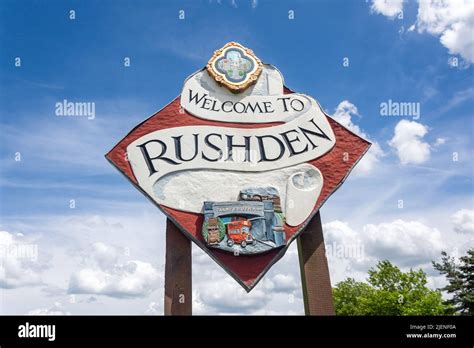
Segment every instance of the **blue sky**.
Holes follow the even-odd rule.
[[[41,284],[30,285],[35,294],[31,303],[11,305],[3,311],[13,313],[57,306],[58,301],[70,313],[108,312],[106,307],[75,307],[66,299],[72,294],[71,281],[82,263],[72,264],[67,270],[57,266],[61,259],[89,253],[92,243],[105,241],[117,250],[133,244],[140,257],[159,269],[163,259],[152,256],[164,252],[131,241],[141,219],[147,227],[156,225],[156,231],[143,239],[163,247],[161,227],[165,218],[102,157],[134,126],[179,95],[185,78],[205,65],[213,52],[229,41],[236,41],[250,48],[265,62],[275,65],[282,73],[289,88],[315,97],[330,116],[375,142],[380,151],[374,153],[368,170],[355,173],[321,210],[331,241],[346,233],[349,239],[360,233],[372,234],[370,225],[393,232],[392,221],[404,221],[394,229],[402,229],[407,241],[438,233],[441,239],[432,245],[443,245],[444,238],[455,241],[449,248],[460,253],[472,242],[473,196],[473,135],[474,88],[471,56],[457,40],[454,45],[440,40],[441,35],[421,19],[418,1],[403,2],[403,20],[390,14],[390,10],[367,1],[128,1],[0,1],[0,158],[0,228],[11,234],[21,233],[34,239],[46,256]],[[337,279],[367,269],[376,258],[384,253],[404,265],[416,267],[426,265],[428,260],[416,261],[390,246],[393,241],[377,242],[363,240],[372,258],[358,270],[331,260]],[[59,117],[55,115],[55,104],[63,100],[96,103],[96,117],[92,120],[82,117]],[[416,121],[411,117],[381,117],[380,103],[389,101],[420,103],[421,115]],[[90,291],[102,303],[117,301],[120,313],[134,313],[136,301]],[[295,259],[271,272],[268,277],[299,279]],[[15,299],[31,290],[28,285],[19,285],[4,291],[5,298]],[[207,304],[202,290],[200,307],[203,312],[225,311],[225,307]],[[161,304],[156,284],[150,293],[140,299],[145,311],[153,296]],[[296,307],[286,304],[289,313],[300,313],[299,285],[295,285]],[[62,288],[56,298],[44,296],[44,289]],[[74,243],[64,242],[71,233],[88,232],[83,236],[74,236]],[[399,127],[399,137],[395,139],[396,128],[403,119],[406,123]],[[241,313],[252,312],[250,308],[231,309]],[[124,67],[124,57],[130,57],[131,67]],[[121,225],[120,231],[114,238],[113,227]],[[15,57],[21,58],[21,67],[15,67]],[[76,209],[70,209],[70,199],[75,199]],[[75,10],[75,20],[69,18],[69,10]],[[450,65],[453,58],[459,59],[459,66]],[[184,10],[185,20],[179,19],[179,10]],[[294,20],[288,19],[289,11],[294,11]],[[416,151],[426,149],[415,155],[402,151]],[[16,152],[21,153],[21,161],[15,161]],[[349,59],[349,66],[343,66],[344,57]],[[399,199],[404,201],[404,208],[398,208]],[[453,153],[457,153],[459,161],[452,161]],[[268,303],[267,313],[276,311]],[[35,267],[26,271],[41,273]],[[94,233],[106,229],[103,235]]]
[[[261,2],[254,9],[249,1],[233,4],[202,1],[156,3],[151,1],[125,2],[89,1],[71,2],[50,1],[46,7],[39,2],[2,2],[2,93],[2,124],[19,130],[25,126],[35,130],[63,122],[61,126],[73,132],[79,122],[82,128],[85,120],[65,120],[54,118],[54,106],[57,101],[91,101],[96,103],[97,120],[103,129],[112,123],[110,133],[118,135],[96,150],[104,152],[134,125],[178,95],[185,77],[206,64],[211,52],[232,39],[250,47],[265,61],[275,65],[282,71],[290,88],[314,96],[330,114],[341,100],[347,99],[356,105],[362,117],[357,119],[359,126],[375,138],[388,139],[398,119],[379,117],[379,104],[389,99],[407,102],[420,102],[423,121],[434,129],[432,134],[441,134],[445,127],[465,128],[466,119],[472,131],[472,97],[457,107],[439,111],[459,94],[472,88],[472,69],[454,69],[446,63],[450,55],[434,36],[399,34],[401,26],[408,28],[416,19],[416,4],[407,4],[403,20],[389,20],[383,15],[371,15],[364,1]],[[3,174],[8,178],[21,178],[31,183],[38,179],[55,182],[62,178],[56,171],[45,173],[21,169]],[[90,183],[113,182],[121,186],[122,182],[113,176],[101,177],[97,173],[81,170],[67,179]],[[29,210],[48,209],[49,205],[38,205],[33,198],[15,203],[16,190],[6,192],[9,196],[7,212],[18,212],[18,205]],[[11,152],[21,151],[22,145],[9,143],[2,147],[2,156],[12,159]],[[130,57],[132,63],[128,69],[123,66],[123,57]],[[13,65],[15,56],[22,58],[22,68]],[[69,20],[69,9],[76,11],[76,20]],[[178,18],[180,9],[185,10],[185,21]],[[288,20],[289,10],[294,10],[295,20]],[[349,58],[349,67],[342,66],[343,57]],[[23,153],[30,157],[37,154]],[[79,138],[76,147],[82,145]]]

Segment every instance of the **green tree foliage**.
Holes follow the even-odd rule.
[[[372,297],[373,292],[373,288],[366,283],[356,281],[352,278],[347,278],[347,279],[337,284],[333,291],[333,297],[337,315],[366,315],[368,311],[368,298]]]
[[[441,254],[441,263],[433,262],[434,268],[446,277],[449,284],[439,290],[446,291],[451,297],[444,302],[451,307],[453,312],[463,315],[474,315],[474,249],[467,250],[467,255],[462,257],[458,260],[461,262],[457,264],[454,257],[450,257],[444,250]]]
[[[426,286],[427,282],[426,274],[421,269],[417,271],[411,269],[407,272],[403,272],[396,266],[385,260],[378,263],[375,268],[369,270],[369,277],[366,282],[359,282],[349,278],[337,284],[333,291],[333,296],[337,315],[438,315],[447,314],[448,307],[443,303],[440,291],[430,289]]]

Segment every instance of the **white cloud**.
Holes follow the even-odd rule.
[[[443,145],[446,143],[446,138],[440,138],[442,137],[438,138],[437,138],[434,144],[434,146],[438,146]]]
[[[147,314],[153,315],[154,314],[163,314],[163,311],[160,305],[156,302],[152,301],[153,302],[150,302],[146,311],[144,312]]]
[[[323,229],[326,240],[326,245],[334,242],[339,243],[360,243],[361,239],[359,234],[350,227],[347,222],[340,221],[339,220],[335,220],[323,224]]]
[[[123,264],[117,264],[113,270],[107,270],[88,268],[82,269],[72,274],[69,286],[69,293],[86,294],[99,294],[114,297],[140,297],[148,295],[157,288],[158,282],[160,279],[160,274],[150,263],[136,261],[128,261]]]
[[[49,308],[40,308],[32,310],[27,313],[29,315],[68,315],[72,314],[64,310],[62,305],[61,302],[55,302],[53,306]]]
[[[276,274],[275,276],[271,278],[271,280],[273,284],[273,289],[278,292],[291,292],[297,289],[299,284],[297,282],[292,275],[284,274]]]
[[[369,139],[366,133],[357,125],[352,120],[353,116],[359,116],[358,110],[356,106],[347,100],[343,100],[336,108],[332,117],[342,125],[363,138]],[[384,155],[384,153],[378,142],[372,140],[372,144],[369,150],[360,161],[355,168],[354,173],[357,175],[366,175],[372,172],[377,164]]]
[[[118,249],[114,247],[101,242],[97,242],[92,244],[92,256],[101,268],[108,268],[113,267],[118,260],[119,254]]]
[[[214,309],[218,309],[220,313],[225,314],[250,313],[264,307],[272,297],[271,291],[267,292],[260,288],[253,289],[250,293],[246,293],[246,291],[232,279],[227,277],[218,281],[214,280],[200,283],[199,291],[195,292],[196,301]]]
[[[362,137],[366,137],[366,135],[360,128],[360,127],[352,122],[352,116],[359,116],[358,110],[356,106],[347,100],[343,100],[338,104],[332,117],[342,125]]]
[[[364,279],[365,273],[372,264],[372,259],[366,253],[364,249],[364,243],[361,234],[357,231],[350,227],[348,223],[336,220],[324,224],[323,227],[326,249],[326,253],[328,260],[332,284],[333,286],[338,282],[343,280],[347,277],[352,277],[358,279]]]
[[[402,164],[418,164],[426,162],[430,157],[430,145],[427,143],[422,141],[422,138],[427,134],[428,129],[425,125],[415,122],[416,121],[401,120],[395,127],[393,138],[389,141],[389,145],[394,148],[397,152],[399,159]]]
[[[388,17],[392,19],[396,16],[402,11],[403,7],[403,0],[372,0],[371,10],[376,13],[381,14]]]
[[[451,222],[453,223],[455,231],[461,233],[473,233],[474,231],[474,210],[465,209],[461,209],[453,214],[451,217]]]
[[[323,224],[323,230],[325,235],[327,255],[330,266],[332,285],[348,277],[352,277],[360,281],[367,277],[367,270],[371,267],[375,266],[378,261],[386,259],[403,269],[412,268],[423,268],[428,271],[432,271],[431,261],[438,259],[442,250],[452,251],[457,246],[455,241],[450,241],[435,228],[430,227],[419,221],[407,221],[399,219],[393,221],[376,224],[366,224],[359,228],[354,228],[346,222],[336,220]],[[330,252],[334,247],[341,248],[342,252]]]
[[[72,274],[70,279],[68,292],[72,294],[99,294],[114,297],[142,297],[148,295],[157,288],[162,276],[159,271],[149,263],[136,260],[121,262],[119,260],[119,250],[112,246],[101,243],[94,243],[92,246],[92,252],[88,255],[89,261],[92,261],[93,266],[84,268],[77,271]]]
[[[373,224],[368,224],[363,227],[362,232],[364,242],[366,246],[365,250],[371,255],[379,259],[387,258],[395,261],[396,264],[407,266],[408,265],[418,265],[429,262],[438,257],[444,245],[442,240],[440,231],[435,228],[432,228],[418,221],[406,221],[398,219],[389,223]]]
[[[418,6],[417,22],[408,29],[408,31],[414,31],[416,26],[420,34],[426,32],[439,38],[441,44],[447,48],[450,54],[459,55],[469,64],[474,62],[474,1],[470,0],[418,0]],[[403,0],[372,0],[371,10],[376,13],[382,14],[392,19],[403,9]],[[448,63],[453,66],[452,61]]]
[[[22,234],[14,235],[6,231],[0,231],[0,288],[15,288],[29,286],[40,285],[42,282],[40,274],[45,266],[40,263],[38,259],[38,245],[27,240]]]
[[[155,207],[145,202],[130,211],[134,214],[120,213],[113,215],[86,215],[78,214],[32,216],[27,219],[12,218],[2,221],[6,230],[20,230],[27,236],[36,235],[39,225],[42,233],[37,240],[40,260],[44,259],[45,251],[50,257],[47,263],[51,266],[40,273],[42,282],[39,286],[18,288],[0,292],[3,299],[0,314],[24,314],[33,309],[48,309],[53,301],[60,301],[66,306],[68,311],[74,314],[143,314],[151,301],[161,302],[163,287],[164,239],[164,224],[166,220],[163,215],[157,212]],[[93,295],[97,300],[93,303],[90,294],[74,294],[68,293],[69,282],[72,274],[82,269],[100,270],[114,276],[127,266],[128,260],[139,260],[153,265],[161,277],[152,288],[157,290],[141,296],[118,294],[107,296]],[[117,262],[112,262],[114,253],[111,245],[118,257]],[[100,248],[102,242],[107,248]]]
[[[299,276],[298,256],[294,242],[289,248],[284,257],[279,261],[272,268],[252,291],[248,293],[233,279],[229,276],[199,248],[193,246],[193,313],[198,315],[223,314],[276,315],[303,314],[303,306],[301,296],[301,282]]]
[[[467,62],[474,63],[474,2],[471,0],[460,0],[456,1],[450,0],[424,0],[419,2],[417,21],[418,32],[427,32],[433,35],[440,37],[440,42],[448,49],[451,54],[460,54]]]
[[[59,312],[78,314],[162,314],[163,268],[151,267],[150,259],[160,265],[164,264],[164,234],[157,233],[157,229],[164,231],[163,218],[154,213],[149,216],[108,216],[101,220],[84,216],[75,220],[56,220],[50,217],[42,222],[35,221],[30,228],[34,231],[39,224],[45,232],[45,246],[54,251],[54,277],[43,273],[43,281],[51,286],[55,284],[62,287],[76,275],[82,292],[72,297],[76,300],[71,303],[71,290],[67,293],[66,289],[45,295],[40,288],[23,288],[6,291],[2,313],[60,314]],[[438,230],[418,221],[390,219],[385,222],[358,226],[336,220],[323,225],[327,251],[335,245],[335,251],[328,254],[332,284],[350,276],[363,281],[367,276],[367,269],[383,258],[387,258],[398,266],[419,268],[423,264],[426,271],[433,271],[428,261],[438,259],[441,246],[451,254],[455,247],[462,253],[469,235],[451,232],[448,224],[447,228],[436,224]],[[193,245],[193,314],[237,314],[268,315],[303,314],[303,306],[297,249],[294,242],[283,258],[274,265],[252,292],[248,294],[207,255],[197,247]],[[139,254],[146,267],[133,271],[135,261],[124,261],[125,254],[122,245],[130,246],[131,255]],[[349,253],[340,255],[337,250],[339,246],[349,247]],[[352,247],[362,246],[361,253],[352,254]],[[65,306],[51,306],[51,301],[62,301]],[[93,293],[97,300],[92,302],[89,293]],[[94,242],[99,234],[102,242]],[[65,250],[80,250],[71,254]],[[24,228],[25,236],[31,234]],[[90,220],[98,222],[91,225]]]

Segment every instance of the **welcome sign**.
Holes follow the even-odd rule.
[[[289,245],[302,231],[327,198],[339,187],[352,168],[369,148],[370,143],[351,132],[326,115],[318,103],[310,96],[293,92],[284,86],[282,74],[274,67],[263,63],[248,49],[232,41],[213,54],[206,67],[190,76],[185,82],[180,96],[135,128],[106,155],[107,159],[164,212],[185,235],[205,251],[249,292],[273,264],[284,255]]]

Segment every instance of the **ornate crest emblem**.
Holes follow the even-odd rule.
[[[247,88],[255,82],[259,76],[262,70],[262,62],[254,55],[253,51],[243,46],[236,42],[230,42],[218,50],[217,50],[209,61],[206,67],[209,74],[219,83],[225,86],[231,91],[235,93],[239,93]]]

